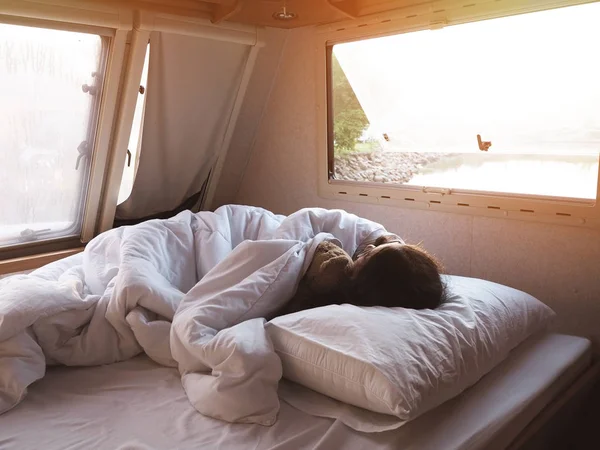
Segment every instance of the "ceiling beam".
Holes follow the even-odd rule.
[[[242,0],[234,0],[234,2],[230,4],[215,4],[211,17],[211,22],[217,24],[231,17],[236,14],[241,10],[242,6]]]
[[[356,0],[343,0],[339,1],[333,0],[327,0],[327,2],[331,7],[340,12],[349,18],[354,19],[358,18],[360,15],[359,7]]]

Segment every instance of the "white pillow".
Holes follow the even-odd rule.
[[[283,377],[341,401],[372,411],[396,416],[400,425],[454,397],[476,382],[507,356],[508,352],[534,333],[545,328],[554,314],[552,310],[530,295],[508,287],[487,281],[463,277],[445,276],[450,298],[436,310],[417,310],[378,307],[368,308],[345,305],[335,305],[303,311],[273,319],[267,326],[276,352],[283,361]]]

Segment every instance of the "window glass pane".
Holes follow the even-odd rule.
[[[458,189],[590,199],[596,198],[600,141],[600,60],[595,55],[600,36],[600,4],[585,5],[448,27],[440,30],[410,33],[335,45],[332,50],[332,86],[335,168],[335,178]],[[492,143],[486,151],[486,140]]]
[[[0,193],[0,246],[49,238],[79,234],[87,185],[102,75],[100,68],[102,49],[102,38],[96,35],[38,28],[0,24]]]
[[[140,84],[140,89],[138,93],[131,132],[128,147],[129,152],[126,160],[118,198],[118,204],[124,202],[131,194],[139,160],[139,152],[141,148],[143,128],[143,122],[145,102],[147,95],[148,65],[149,65],[150,46],[148,43]]]

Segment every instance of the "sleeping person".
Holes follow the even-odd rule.
[[[281,376],[281,362],[274,350],[265,323],[266,317],[340,302],[364,306],[402,306],[412,308],[437,307],[444,293],[437,263],[419,248],[404,244],[397,236],[390,236],[382,225],[341,210],[306,208],[284,217],[260,208],[242,205],[225,205],[212,212],[184,211],[169,219],[151,220],[136,225],[108,230],[91,240],[82,252],[28,273],[0,280],[0,415],[24,399],[28,386],[44,376],[47,365],[92,366],[127,360],[143,352],[159,364],[178,368],[189,401],[201,413],[233,422],[272,423],[274,417],[263,412],[278,410],[277,385]],[[248,389],[249,379],[258,380]]]
[[[306,273],[301,280],[294,296],[277,314],[281,315],[332,304],[348,303],[358,306],[371,306],[400,307],[416,309],[433,309],[439,306],[445,298],[445,287],[441,277],[441,265],[430,255],[418,246],[406,244],[396,235],[386,234],[373,241],[363,243],[357,250],[352,258],[341,248],[332,242],[324,241],[317,247],[311,263]]]

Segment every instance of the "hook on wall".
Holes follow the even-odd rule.
[[[491,147],[492,143],[491,141],[482,141],[481,137],[482,136],[478,134],[477,136],[478,146],[481,151],[489,151],[487,150]]]

